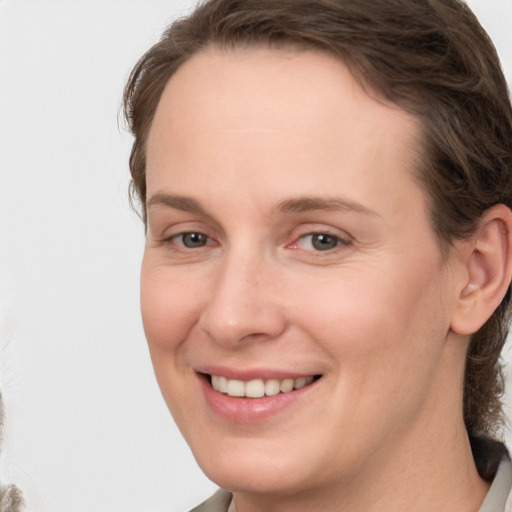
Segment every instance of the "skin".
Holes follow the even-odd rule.
[[[460,244],[444,261],[430,223],[425,193],[414,178],[422,129],[415,117],[364,92],[342,63],[323,53],[251,49],[222,51],[209,48],[182,65],[164,90],[150,131],[147,150],[148,228],[141,280],[142,315],[155,372],[165,400],[203,471],[220,486],[233,491],[238,512],[328,510],[366,511],[477,511],[488,487],[476,474],[462,418],[461,394],[467,333],[451,328],[460,317],[460,298],[469,280],[467,244]],[[199,371],[212,366],[237,371],[321,375],[320,379],[287,407],[259,422],[232,421],[214,413],[206,399]],[[336,241],[332,250],[318,250],[312,234],[326,234]],[[204,246],[188,247],[182,233],[204,234]]]

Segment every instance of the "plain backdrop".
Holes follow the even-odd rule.
[[[0,381],[7,408],[7,429],[1,469],[2,480],[18,484],[25,493],[29,512],[186,512],[216,488],[199,470],[168,413],[154,379],[139,316],[138,289],[139,266],[144,242],[142,223],[130,209],[127,196],[128,176],[127,160],[132,139],[118,123],[122,87],[134,62],[156,39],[171,19],[189,10],[193,2],[182,0],[0,0]],[[496,43],[510,83],[512,76],[512,0],[473,0],[469,2]]]

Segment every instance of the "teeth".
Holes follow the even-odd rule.
[[[280,391],[284,393],[291,391],[294,387],[294,379],[292,378],[287,378],[289,379],[284,379],[280,384]]]
[[[245,396],[252,398],[259,398],[264,396],[266,388],[264,382],[259,379],[257,380],[253,380],[246,383],[245,388]]]
[[[304,377],[300,377],[296,379],[295,380],[294,385],[294,389],[300,389],[306,385],[307,381],[308,380]]]
[[[222,392],[223,393],[227,393],[228,391],[228,379],[225,377],[220,376],[218,382],[218,390]]]
[[[281,380],[274,378],[268,379],[266,382],[261,379],[257,379],[246,382],[239,380],[231,380],[221,376],[211,375],[211,382],[213,389],[227,395],[234,397],[260,398],[264,396],[273,396],[282,393],[287,393],[293,390],[298,390],[310,384],[313,380],[313,376],[293,378],[288,378]]]
[[[280,381],[276,379],[269,379],[265,384],[265,395],[267,396],[271,396],[276,395],[280,393]]]
[[[241,397],[245,396],[245,385],[243,381],[235,380],[229,380],[227,384],[227,393],[229,396],[236,397]]]

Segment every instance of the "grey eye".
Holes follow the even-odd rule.
[[[314,249],[320,251],[324,251],[333,249],[338,246],[339,242],[339,238],[338,237],[326,234],[311,234],[311,244]]]
[[[183,246],[190,248],[198,248],[207,245],[208,239],[207,235],[200,233],[191,232],[187,233],[184,233],[180,235]]]

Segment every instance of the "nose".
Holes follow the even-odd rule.
[[[279,294],[279,270],[272,263],[253,257],[237,257],[233,255],[219,266],[216,276],[212,281],[208,299],[201,313],[199,322],[202,329],[217,343],[227,346],[237,346],[243,342],[259,340],[263,341],[277,338],[286,328],[286,317]]]

